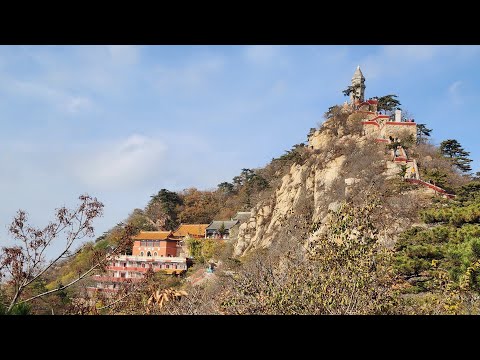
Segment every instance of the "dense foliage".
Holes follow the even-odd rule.
[[[480,259],[480,182],[474,181],[459,188],[456,200],[447,202],[441,201],[435,204],[432,208],[422,212],[421,216],[426,226],[414,226],[403,233],[396,246],[397,253],[395,261],[396,270],[413,286],[408,291],[419,292],[437,292],[443,289],[439,286],[438,279],[442,274],[448,276],[444,279],[449,285],[449,290],[458,290],[468,284],[468,292],[479,293],[480,289],[480,271],[478,267]]]

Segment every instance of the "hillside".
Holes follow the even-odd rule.
[[[209,221],[222,214],[231,214],[238,210],[245,210],[253,202],[250,219],[240,226],[238,235],[228,247],[210,254],[220,266],[215,276],[208,281],[193,281],[197,285],[191,286],[188,278],[174,286],[186,289],[192,298],[205,299],[196,308],[168,310],[177,313],[229,313],[233,310],[225,304],[232,295],[232,281],[236,284],[243,277],[251,277],[253,265],[259,267],[253,273],[267,270],[268,263],[270,270],[287,266],[282,263],[287,254],[294,265],[288,265],[289,271],[314,264],[305,249],[315,248],[319,242],[331,237],[332,219],[336,221],[342,212],[357,211],[365,214],[365,219],[358,218],[349,241],[355,239],[367,229],[371,232],[369,238],[375,240],[375,253],[389,248],[390,256],[387,266],[393,272],[393,251],[399,238],[414,225],[421,226],[422,212],[440,199],[427,188],[405,182],[400,166],[391,167],[391,150],[382,143],[373,142],[362,133],[361,118],[355,113],[342,111],[330,118],[318,129],[310,133],[308,144],[297,145],[280,158],[274,159],[264,168],[252,170],[246,169],[230,183],[221,183],[216,191],[202,191],[191,189],[178,193],[161,190],[143,210],[136,209],[126,221],[139,229],[159,229],[188,215],[191,222]],[[428,173],[431,163],[440,164],[442,158],[431,145],[420,143],[409,146],[409,153],[425,157],[419,160],[421,173]],[[466,182],[450,163],[442,163],[442,169],[446,172],[444,186],[454,188]],[[393,275],[386,282],[399,288],[405,287],[400,277]],[[352,310],[353,313],[388,311],[376,303],[376,308]],[[110,241],[113,231],[98,240],[96,246]],[[364,269],[363,279],[376,279],[369,269]],[[256,313],[251,308],[239,312],[236,307],[233,313]],[[346,279],[352,279],[359,269],[355,268]],[[130,302],[128,313],[136,313],[135,307]],[[195,267],[194,279],[197,279],[201,268]],[[279,311],[270,308],[261,311],[275,313]],[[282,286],[288,288],[289,279]],[[138,294],[129,301],[138,300]],[[320,311],[309,309],[306,313]],[[307,283],[315,279],[303,279]],[[386,285],[374,283],[374,287]],[[297,279],[303,278],[297,272]],[[393,299],[393,292],[387,296]],[[235,280],[232,273],[239,277]],[[363,294],[368,298],[371,294]]]
[[[377,110],[385,99],[392,100],[392,95],[377,99],[359,102],[353,95],[351,105],[333,106],[325,113],[325,121],[317,128],[311,129],[306,143],[297,144],[261,169],[243,169],[239,175],[211,190],[186,189],[179,192],[160,189],[142,209],[134,209],[128,218],[92,242],[83,244],[76,255],[47,272],[45,279],[36,283],[32,293],[59,288],[89,268],[95,260],[105,255],[131,231],[175,230],[180,223],[207,224],[214,220],[229,220],[237,211],[251,212],[250,216],[226,243],[209,239],[195,239],[188,242],[196,262],[183,277],[176,278],[162,274],[149,274],[141,284],[118,294],[117,298],[88,298],[85,289],[90,279],[48,297],[47,305],[35,302],[33,312],[48,313],[52,307],[63,313],[143,314],[339,314],[474,313],[479,311],[480,267],[479,192],[478,179],[465,171],[465,159],[454,140],[443,142],[440,148],[429,143],[426,127],[395,118],[401,115],[393,109],[386,115]],[[214,274],[205,272],[205,263],[214,263],[216,267]]]

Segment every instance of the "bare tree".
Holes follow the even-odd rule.
[[[2,248],[0,254],[0,279],[6,278],[11,297],[8,301],[7,314],[15,305],[25,303],[37,298],[59,291],[64,290],[90,274],[117,254],[122,251],[130,244],[133,231],[129,226],[125,227],[123,235],[114,249],[108,254],[99,252],[95,254],[92,266],[66,285],[61,285],[55,289],[22,299],[24,293],[28,286],[38,280],[57,264],[64,259],[74,256],[81,251],[82,247],[75,251],[71,251],[73,245],[83,238],[94,236],[94,229],[92,223],[95,218],[102,216],[104,205],[95,198],[88,195],[79,196],[80,204],[73,210],[62,207],[55,210],[55,220],[43,228],[37,228],[28,224],[27,213],[22,210],[18,211],[9,228],[9,232],[16,241],[21,244]],[[53,244],[54,240],[62,237],[64,238],[64,245],[56,256],[48,262],[46,256],[47,249]]]

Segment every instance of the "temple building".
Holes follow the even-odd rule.
[[[106,268],[106,274],[96,275],[91,278],[97,282],[96,287],[87,288],[89,292],[100,291],[115,292],[119,290],[124,283],[132,283],[141,280],[146,272],[151,269],[155,272],[161,271],[167,274],[178,275],[186,272],[189,264],[186,257],[182,253],[180,243],[181,239],[173,236],[173,232],[169,231],[141,231],[139,234],[133,237],[134,243],[131,255],[117,255],[110,262]]]
[[[350,92],[350,102],[352,107],[355,111],[364,115],[364,119],[362,123],[364,126],[364,135],[374,137],[376,141],[385,142],[390,142],[391,139],[404,138],[410,135],[415,139],[417,134],[416,123],[412,120],[402,118],[402,114],[400,109],[396,109],[393,115],[383,115],[378,112],[378,99],[369,99],[365,101],[365,79],[359,65],[355,71],[351,81]]]
[[[206,238],[225,239],[229,239],[232,231],[234,227],[238,225],[241,222],[238,220],[213,220],[206,229]]]
[[[188,256],[190,255],[188,247],[188,243],[187,241],[189,238],[202,239],[206,237],[206,229],[209,224],[181,224],[173,233],[173,237],[180,240],[178,244],[180,247],[182,256]]]
[[[174,231],[173,236],[176,237],[183,238],[187,237],[196,238],[205,238],[205,231],[209,224],[180,224],[180,226]]]

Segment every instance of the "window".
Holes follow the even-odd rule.
[[[157,252],[154,252],[154,256],[156,257],[158,255]]]
[[[152,256],[150,251],[147,252],[147,257],[151,257]]]
[[[166,265],[166,269],[169,269],[169,265]]]
[[[144,251],[140,252],[140,256],[143,257],[144,256],[144,252],[142,252]]]
[[[145,268],[145,263],[142,263],[142,268]]]

